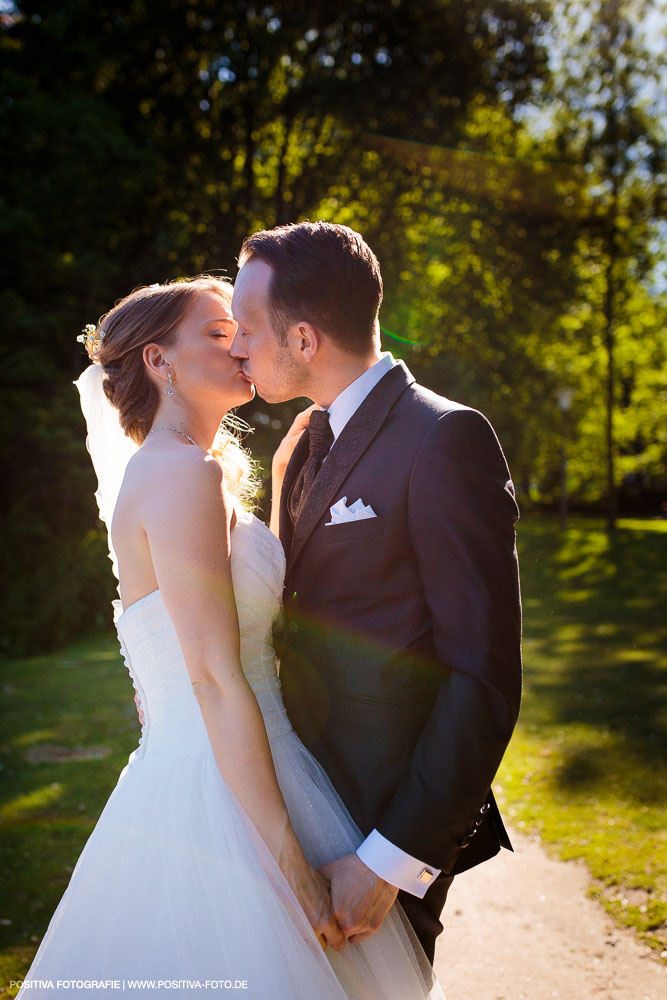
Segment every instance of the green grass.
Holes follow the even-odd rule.
[[[137,745],[140,730],[134,706],[132,684],[121,660],[115,636],[77,644],[53,655],[3,662],[0,671],[3,710],[0,719],[0,862],[3,889],[0,899],[0,997],[15,996],[17,990],[8,988],[9,980],[22,978],[71,875],[72,869],[132,749]],[[108,755],[100,759],[29,763],[25,755],[46,744],[71,750],[93,747],[106,748]]]
[[[528,518],[519,526],[524,612],[525,691],[520,722],[498,776],[499,795],[511,823],[540,835],[562,858],[583,858],[595,879],[591,891],[621,923],[636,929],[642,939],[660,952],[667,950],[667,521],[622,520],[615,537],[609,538],[598,522],[573,518],[564,537],[547,518]]]
[[[609,540],[598,521],[574,519],[563,536],[552,518],[528,516],[519,523],[524,605],[525,696],[519,726],[498,776],[499,796],[512,824],[537,833],[564,858],[583,857],[594,876],[593,890],[612,914],[660,951],[667,949],[667,598],[667,522],[622,521],[617,536]],[[3,662],[1,672],[4,711],[0,723],[0,857],[3,887],[0,905],[0,996],[15,996],[6,984],[23,976],[71,875],[73,866],[139,736],[131,683],[113,637],[81,643],[49,656]],[[26,755],[47,744],[70,749],[104,747],[110,752],[101,759],[30,763]]]

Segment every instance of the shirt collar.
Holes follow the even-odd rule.
[[[390,352],[384,352],[379,360],[342,391],[334,400],[328,408],[331,429],[336,440],[345,426],[365,399],[386,373],[397,364]]]

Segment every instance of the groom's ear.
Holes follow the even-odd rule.
[[[321,334],[308,322],[299,322],[292,325],[288,330],[288,338],[292,347],[301,359],[307,362],[311,362],[320,347],[322,340]]]

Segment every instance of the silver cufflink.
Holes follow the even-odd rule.
[[[430,871],[426,868],[424,868],[417,877],[419,881],[428,884],[434,877],[434,873]]]

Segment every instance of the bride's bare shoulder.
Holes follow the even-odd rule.
[[[199,447],[179,442],[143,446],[132,457],[127,466],[123,488],[134,494],[149,498],[159,496],[183,499],[190,497],[201,497],[202,493],[217,496],[224,494],[224,477],[221,465],[215,458]]]

